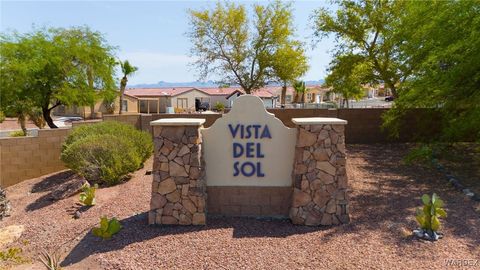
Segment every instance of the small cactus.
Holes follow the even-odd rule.
[[[122,227],[119,221],[115,218],[110,219],[110,220],[106,217],[101,217],[100,222],[100,227],[96,227],[92,229],[92,233],[96,236],[100,237],[104,239],[109,239],[115,234],[119,232]]]
[[[440,218],[445,218],[447,215],[446,211],[442,208],[444,204],[437,194],[434,193],[431,198],[428,194],[424,194],[421,199],[423,203],[423,209],[416,209],[416,219],[424,233],[428,234],[428,238],[436,240],[439,238],[437,233],[441,225]]]
[[[86,206],[91,206],[95,205],[95,192],[98,187],[98,185],[96,184],[92,187],[87,183],[85,183],[82,187],[82,192],[80,195],[80,202]]]

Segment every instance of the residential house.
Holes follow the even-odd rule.
[[[329,89],[318,85],[306,85],[308,90],[306,94],[305,101],[306,103],[310,103],[319,104],[324,102],[333,98],[329,93]],[[296,102],[300,103],[303,99],[302,94],[298,95],[292,86],[288,86],[286,90],[285,101],[284,103],[288,105]],[[271,92],[274,96],[278,97],[278,105],[282,104],[281,100],[282,86],[272,86],[264,88]]]
[[[253,92],[252,95],[258,96],[263,102],[265,107],[268,108],[275,108],[277,105],[277,100],[278,98],[271,93],[268,88],[263,88]],[[226,97],[227,103],[227,107],[232,107],[232,106],[234,102],[239,96],[245,94],[243,93],[245,92],[238,89],[234,91],[230,94],[230,95]]]
[[[217,103],[221,103],[227,108],[231,107],[234,98],[244,92],[238,87],[216,88],[173,87],[171,88],[134,88],[125,90],[122,107],[122,111],[129,113],[141,113],[152,114],[172,112],[195,112],[195,100],[208,103],[212,109]],[[267,108],[271,108],[275,107],[277,98],[267,88],[256,90],[253,94],[261,98]],[[89,108],[78,109],[74,106],[70,106],[55,111],[55,115],[65,115],[89,117]],[[100,113],[109,113],[99,101],[96,107],[96,112]],[[118,113],[119,100],[115,107],[114,113]]]

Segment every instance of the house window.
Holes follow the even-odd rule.
[[[122,111],[127,112],[128,110],[128,101],[126,100],[122,100]]]
[[[292,101],[292,95],[286,95],[285,100],[287,103],[293,102]]]
[[[307,100],[308,102],[312,101],[312,93],[307,93]]]
[[[177,98],[177,108],[188,108],[188,99],[186,98]]]

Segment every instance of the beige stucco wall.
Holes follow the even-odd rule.
[[[91,111],[89,106],[65,106],[63,111],[59,106],[53,110],[53,114],[57,116],[78,116],[86,118],[90,118]],[[128,96],[124,96],[124,100],[127,100],[128,104],[127,111],[129,113],[138,113],[138,102],[135,98]],[[97,113],[99,112],[103,114],[108,114],[107,110],[102,101],[98,101],[95,106],[95,112]],[[120,98],[118,97],[115,102],[114,114],[118,114],[118,111],[120,107]]]
[[[194,90],[183,93],[176,96],[171,97],[171,106],[174,106],[172,107],[177,108],[177,100],[180,98],[187,98],[188,105],[188,109],[195,109],[195,98],[210,98],[210,96],[200,91],[194,89]]]
[[[138,113],[138,100],[135,98],[128,96],[125,95],[123,99],[127,101],[127,113]],[[118,107],[115,108],[117,108],[116,111],[118,111]]]
[[[206,165],[206,181],[208,186],[256,186],[285,187],[292,186],[292,180],[291,175],[294,155],[297,130],[292,128],[285,127],[283,123],[271,113],[267,112],[261,99],[255,96],[247,95],[243,95],[236,99],[231,111],[220,118],[209,128],[202,130],[202,134],[204,143],[204,157]],[[234,128],[238,124],[250,125],[254,124],[261,125],[260,132],[262,132],[264,126],[268,126],[272,138],[233,138],[229,126],[230,123]],[[251,176],[240,175],[234,176],[235,169],[234,168],[236,161],[240,167],[247,162],[251,162],[255,164],[260,163],[261,169],[265,175],[263,177],[255,175]],[[259,143],[263,157],[251,157],[247,158],[246,154],[234,159],[233,143],[239,143],[245,147],[247,143],[254,143],[255,148],[254,153],[257,153]]]

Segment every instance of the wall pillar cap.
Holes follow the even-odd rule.
[[[163,118],[165,119],[160,119],[153,121],[149,122],[151,126],[200,126],[204,124],[206,120],[207,119],[181,118]]]
[[[326,124],[333,125],[346,125],[348,121],[341,119],[337,118],[321,117],[307,117],[305,118],[292,118],[291,120],[294,124],[299,125],[328,125]]]

